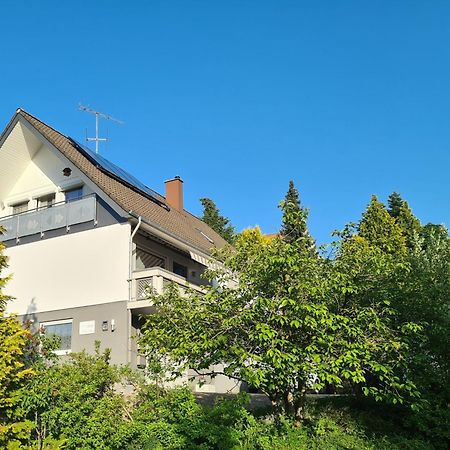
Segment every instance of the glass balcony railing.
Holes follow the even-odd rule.
[[[96,221],[97,215],[97,204],[95,194],[67,202],[58,203],[46,208],[36,210],[32,210],[11,216],[0,218],[0,227],[4,227],[4,232],[0,236],[0,241],[6,241],[40,233],[42,237],[46,231],[65,228],[69,231],[71,225],[83,223],[91,221]]]

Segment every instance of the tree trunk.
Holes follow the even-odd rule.
[[[295,408],[295,421],[296,425],[301,425],[304,421],[306,417],[305,414],[306,389],[306,387],[304,386],[300,388],[300,389],[298,397],[295,400],[294,406]]]
[[[284,410],[286,415],[290,417],[295,417],[295,410],[294,397],[293,393],[289,391],[285,394],[284,403]]]

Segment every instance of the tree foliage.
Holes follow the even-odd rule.
[[[221,372],[266,392],[278,412],[275,423],[270,415],[260,419],[244,408],[243,396],[208,407],[200,406],[188,388],[170,390],[142,383],[138,375],[109,363],[109,352],[71,354],[66,361],[53,360],[51,351],[53,343],[22,328],[16,320],[3,314],[7,299],[1,289],[8,280],[0,277],[0,447],[11,449],[180,449],[364,448],[391,449],[414,448],[448,448],[450,443],[450,352],[450,239],[446,227],[433,224],[422,226],[405,201],[396,195],[387,208],[374,196],[357,224],[349,224],[337,237],[326,257],[317,251],[307,228],[307,212],[301,205],[293,183],[283,204],[283,226],[292,230],[270,240],[257,229],[247,230],[236,238],[234,247],[221,250],[218,255],[225,264],[208,273],[216,282],[201,295],[196,291],[183,296],[175,285],[169,286],[162,296],[152,298],[159,312],[149,317],[140,343],[148,355],[149,368],[159,376],[177,377],[188,367],[213,376]],[[352,401],[343,396],[341,406],[321,410],[317,401],[305,405],[305,392],[325,388],[351,394]],[[7,262],[0,247],[0,270],[5,268]],[[307,417],[298,428],[284,414],[299,421]]]
[[[3,289],[9,279],[6,277],[0,278],[0,445],[4,445],[8,442],[27,434],[30,429],[30,423],[22,420],[20,416],[15,412],[26,384],[27,380],[32,374],[32,369],[26,366],[24,360],[24,351],[28,335],[28,331],[22,328],[14,316],[9,316],[5,314],[6,303],[9,298],[3,293]],[[3,252],[5,247],[0,241],[0,272],[7,267],[7,259]]]
[[[388,199],[388,211],[391,216],[401,228],[407,244],[410,249],[413,244],[411,243],[421,231],[421,225],[419,220],[414,215],[408,204],[397,192],[393,192]]]
[[[398,192],[394,192],[389,195],[388,200],[388,211],[391,216],[395,219],[399,217],[400,213],[400,210],[404,202],[404,201],[401,196]]]
[[[206,198],[201,198],[200,201],[203,206],[203,212],[201,220],[207,224],[228,242],[232,244],[236,233],[235,229],[228,218],[221,215],[219,210],[213,200]]]
[[[307,209],[301,206],[299,192],[295,187],[294,182],[290,179],[289,187],[284,200],[280,205],[283,211],[282,220],[282,225],[280,233],[285,240],[294,242],[301,239],[306,247],[314,250],[315,244],[309,233],[307,225],[308,211]],[[291,217],[293,213],[297,218],[296,223],[292,223]]]
[[[407,361],[409,335],[418,331],[419,327],[409,323],[394,324],[394,314],[383,288],[379,291],[380,281],[391,280],[405,267],[402,259],[398,264],[393,255],[406,252],[403,236],[394,221],[376,199],[372,200],[359,226],[360,234],[336,243],[335,260],[320,258],[311,249],[303,209],[293,207],[291,202],[283,202],[283,224],[300,233],[292,233],[289,240],[282,237],[268,240],[258,229],[245,231],[235,242],[235,251],[228,253],[223,268],[209,273],[218,283],[218,287],[207,289],[204,295],[193,292],[185,296],[174,285],[162,295],[152,298],[159,313],[148,317],[141,343],[150,358],[162,364],[174,377],[189,367],[200,372],[223,362],[224,375],[244,381],[266,393],[279,411],[303,420],[305,395],[307,388],[320,389],[329,384],[339,387],[349,387],[380,400],[402,402],[417,395],[414,386],[401,369]],[[218,373],[210,369],[213,376]]]

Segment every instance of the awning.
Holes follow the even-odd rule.
[[[194,252],[190,251],[190,255],[193,260],[197,262],[210,269],[216,269],[220,267],[220,264],[216,261],[210,258],[205,257]]]

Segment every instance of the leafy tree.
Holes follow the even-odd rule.
[[[359,308],[368,308],[374,312],[374,320],[382,319],[387,327],[383,333],[387,347],[393,346],[392,351],[380,356],[382,360],[388,361],[384,369],[388,367],[390,388],[398,389],[394,386],[400,386],[404,389],[406,396],[415,401],[419,394],[410,374],[410,365],[412,354],[412,345],[418,341],[422,326],[410,317],[399,315],[397,307],[404,294],[405,282],[411,270],[408,258],[408,250],[402,229],[395,219],[390,216],[382,203],[374,195],[356,228],[356,233],[345,234],[342,241],[338,243],[335,266],[343,283],[349,283],[350,287],[345,296],[345,305],[353,304]],[[380,389],[384,376],[375,381],[368,383]],[[394,401],[403,402],[404,398],[390,397]],[[398,364],[392,358],[398,358]],[[398,351],[396,355],[395,347]]]
[[[399,214],[396,220],[399,225],[402,229],[404,237],[409,248],[411,248],[416,237],[420,235],[421,231],[421,226],[420,222],[414,215],[407,202],[405,200],[402,206],[401,206]]]
[[[394,218],[401,228],[407,244],[409,248],[413,245],[412,243],[416,234],[420,234],[421,228],[420,222],[414,215],[407,202],[401,198],[400,194],[393,192],[388,198],[388,211],[390,216]]]
[[[371,201],[363,215],[362,219],[359,224],[358,231],[359,236],[365,239],[372,245],[378,248],[382,251],[394,255],[406,254],[405,239],[400,228],[396,223],[395,219],[390,216],[383,203],[379,202],[376,196],[372,195]]]
[[[232,244],[235,237],[235,230],[229,219],[221,215],[219,210],[216,205],[211,199],[207,198],[201,198],[200,201],[203,206],[203,214],[201,220],[207,224],[228,242]]]
[[[163,367],[175,378],[189,367],[197,371],[207,371],[213,376],[221,373],[253,385],[268,395],[279,413],[285,413],[301,421],[305,416],[304,405],[307,388],[320,389],[329,383],[339,387],[356,386],[360,392],[380,400],[400,402],[406,397],[415,395],[414,386],[406,379],[400,379],[397,368],[406,362],[407,334],[415,331],[415,326],[393,327],[392,310],[385,298],[361,296],[361,273],[369,275],[374,270],[385,276],[393,271],[391,254],[387,260],[379,247],[370,245],[366,239],[358,237],[339,243],[336,260],[324,260],[311,252],[302,233],[295,234],[298,239],[266,238],[257,229],[245,231],[236,239],[234,252],[228,251],[223,268],[210,273],[218,282],[218,288],[207,287],[203,296],[194,291],[182,296],[176,286],[169,287],[163,295],[152,298],[159,314],[148,316],[141,343],[149,358]],[[283,205],[284,222],[294,229],[304,227],[303,211],[289,207],[289,203]],[[362,229],[373,230],[368,218],[373,212],[367,211]],[[396,224],[385,220],[393,230]],[[222,364],[223,369],[210,368]],[[403,243],[400,231],[397,238]]]
[[[6,304],[10,297],[4,294],[3,290],[7,283],[10,277],[0,277],[0,311],[3,313],[6,307]],[[0,240],[0,276],[2,271],[7,268],[8,264],[7,263],[7,258],[4,254],[5,246]],[[3,230],[0,226],[0,238],[3,232]]]
[[[60,439],[65,448],[74,449],[82,448],[91,449],[123,449],[127,440],[127,423],[132,419],[123,396],[116,392],[115,387],[129,373],[109,363],[109,350],[99,353],[99,343],[97,343],[95,355],[90,355],[85,352],[71,354],[69,361],[50,365],[41,369],[28,385],[21,401],[21,407],[28,418],[34,422],[34,431],[32,439],[42,445],[50,439]]]
[[[24,361],[24,350],[29,333],[24,329],[20,325],[14,316],[9,316],[5,315],[5,310],[8,297],[2,292],[2,288],[7,284],[8,277],[0,277],[0,445],[5,445],[6,443],[14,441],[25,436],[30,432],[31,426],[30,422],[21,420],[20,415],[16,409],[22,395],[27,378],[32,375],[32,370],[26,367]],[[7,259],[3,252],[5,247],[0,241],[0,272],[7,267]]]
[[[450,412],[448,406],[450,402],[450,239],[447,229],[441,225],[428,224],[422,228],[420,235],[416,234],[408,256],[411,269],[406,279],[396,307],[402,320],[414,321],[423,324],[423,339],[417,340],[412,347],[412,356],[410,369],[413,380],[419,386],[424,401],[422,405],[424,409],[416,419],[416,426],[435,437],[440,436],[446,439],[450,444],[450,428],[441,424],[450,422]]]

